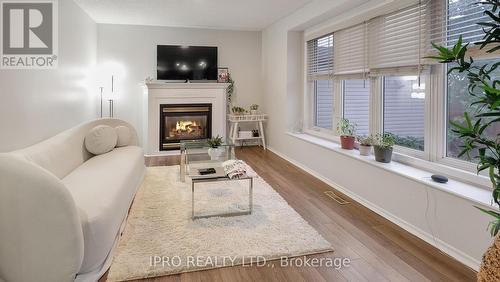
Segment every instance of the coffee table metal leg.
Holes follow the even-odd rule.
[[[248,180],[250,181],[249,186],[250,184],[249,189],[249,213],[252,214],[253,210],[253,179],[252,177]]]
[[[192,182],[192,219],[194,219],[195,218],[194,213],[194,191],[195,193],[194,188],[195,183],[193,180]]]
[[[185,182],[186,166],[186,154],[184,150],[182,152],[181,150],[180,161],[180,180],[181,182]]]

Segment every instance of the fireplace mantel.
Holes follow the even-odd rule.
[[[154,81],[146,83],[147,88],[150,89],[226,89],[229,84],[227,83],[199,83],[195,82],[191,83],[175,83],[160,81]]]
[[[168,83],[160,81],[145,82],[145,88],[143,100],[144,102],[144,121],[143,142],[146,155],[159,155],[172,154],[172,151],[168,152],[160,150],[160,105],[169,104],[212,104],[212,136],[218,136],[226,137],[226,89],[229,84],[225,83]]]

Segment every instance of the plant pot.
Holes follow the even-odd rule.
[[[492,245],[491,245],[483,256],[482,263],[479,271],[477,277],[477,282],[497,281],[500,276],[500,235],[497,236]]]
[[[354,146],[355,138],[354,136],[340,136],[341,146],[342,149],[353,150]]]
[[[393,149],[392,147],[388,147],[374,146],[374,150],[375,160],[379,162],[385,163],[389,163],[391,162]]]
[[[258,114],[258,110],[250,110],[251,115],[257,115]]]
[[[370,145],[364,145],[360,144],[359,147],[359,151],[360,155],[365,156],[369,156],[371,154],[372,146]]]
[[[209,148],[208,151],[208,155],[210,156],[211,160],[216,160],[220,158],[224,153],[225,152],[224,148],[218,147],[216,148]]]

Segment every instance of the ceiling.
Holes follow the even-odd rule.
[[[210,28],[240,30],[261,30],[278,20],[292,13],[313,0],[74,0],[98,23],[165,26],[180,27],[187,27]]]

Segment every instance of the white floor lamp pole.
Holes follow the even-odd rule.
[[[103,115],[103,87],[100,87],[100,116],[102,119]]]
[[[110,118],[114,117],[114,103],[113,99],[110,99],[108,100],[109,104],[109,116]]]

